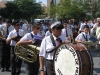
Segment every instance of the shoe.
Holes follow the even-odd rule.
[[[1,68],[1,72],[4,72],[4,68]]]
[[[9,68],[8,70],[7,68],[6,71],[10,72]]]

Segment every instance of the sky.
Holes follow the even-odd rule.
[[[36,2],[37,2],[41,1],[43,5],[44,4],[47,4],[47,0],[36,0]],[[7,1],[12,1],[10,0],[9,0]]]
[[[37,2],[41,1],[43,5],[44,4],[47,4],[47,0],[36,0],[36,2]]]

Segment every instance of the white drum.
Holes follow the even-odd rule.
[[[87,49],[83,44],[68,44],[70,45],[66,44],[63,44],[59,46],[55,52],[54,57],[54,66],[55,74],[58,75],[92,75],[93,71],[93,61],[90,53]]]

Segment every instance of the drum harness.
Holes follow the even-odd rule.
[[[54,40],[53,35],[50,35],[50,38],[52,42],[53,46],[57,47],[56,46],[56,44]],[[54,52],[55,49],[54,49],[50,51],[46,51],[46,53],[50,53]]]

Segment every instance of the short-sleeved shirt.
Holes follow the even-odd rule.
[[[63,28],[62,31],[62,36],[66,37],[66,32],[67,32],[68,36],[72,36],[72,30],[68,28],[67,29]],[[67,31],[66,31],[66,30],[67,30]]]
[[[83,30],[85,25],[86,25],[85,23],[82,23],[79,29],[79,30]],[[89,24],[87,24],[89,27],[90,29],[91,27],[91,25]]]
[[[50,34],[52,33],[48,30],[45,35],[45,37],[52,35]]]
[[[80,33],[75,39],[76,40],[86,41],[85,36],[86,38],[86,33],[84,32]],[[90,37],[89,33],[88,32],[87,37],[88,41]]]
[[[100,39],[100,32],[97,37],[98,41],[99,40],[99,44],[100,44],[100,40],[98,39]]]
[[[5,30],[5,34],[4,34],[6,38],[7,34],[7,28],[6,23],[2,25],[0,25],[0,32],[3,28]],[[13,29],[14,31],[14,28],[11,24],[8,28],[8,32],[10,33]]]
[[[22,41],[26,41],[33,40],[35,39],[31,36],[34,35],[35,35],[34,32],[31,32],[31,33],[27,33],[19,40]],[[38,33],[37,36],[40,36]],[[30,34],[32,33],[32,35]]]
[[[17,32],[14,28],[14,30],[12,30],[9,34],[7,38],[7,40],[14,36],[17,36]],[[24,31],[21,29],[19,29],[19,33],[18,31],[19,36],[24,36]],[[10,44],[11,46],[15,46],[17,42],[13,40],[11,40]]]
[[[43,56],[44,58],[49,60],[53,60],[54,51],[50,53],[46,53],[49,51],[52,51],[55,47],[53,44],[51,39],[50,36],[48,36],[44,38],[41,44],[40,51],[40,52],[39,56]],[[56,48],[58,45],[57,40],[55,39],[57,39],[52,33],[54,40],[55,44],[56,42]],[[66,38],[63,38],[62,36],[58,37],[63,41],[61,42],[65,42]]]

